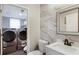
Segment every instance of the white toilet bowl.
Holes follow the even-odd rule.
[[[39,50],[31,51],[33,52],[28,53],[28,55],[44,55],[42,54],[46,53],[46,45],[48,45],[48,41],[43,40],[39,40]]]

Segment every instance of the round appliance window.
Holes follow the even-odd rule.
[[[21,31],[20,30],[19,35],[20,40],[26,40],[26,31]]]
[[[11,42],[15,40],[16,36],[15,32],[11,31],[7,31],[3,33],[3,41],[7,42]]]

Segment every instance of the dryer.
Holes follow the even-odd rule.
[[[23,48],[27,45],[27,28],[21,28],[20,30],[19,28],[18,35],[18,42],[19,42],[21,43],[17,45],[20,46]]]

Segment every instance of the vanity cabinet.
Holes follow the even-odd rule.
[[[46,55],[65,55],[55,50],[48,47],[46,47]]]

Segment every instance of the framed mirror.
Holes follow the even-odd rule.
[[[61,10],[57,12],[57,33],[64,34],[77,35],[79,35],[79,7],[72,7],[74,8],[69,8]]]

